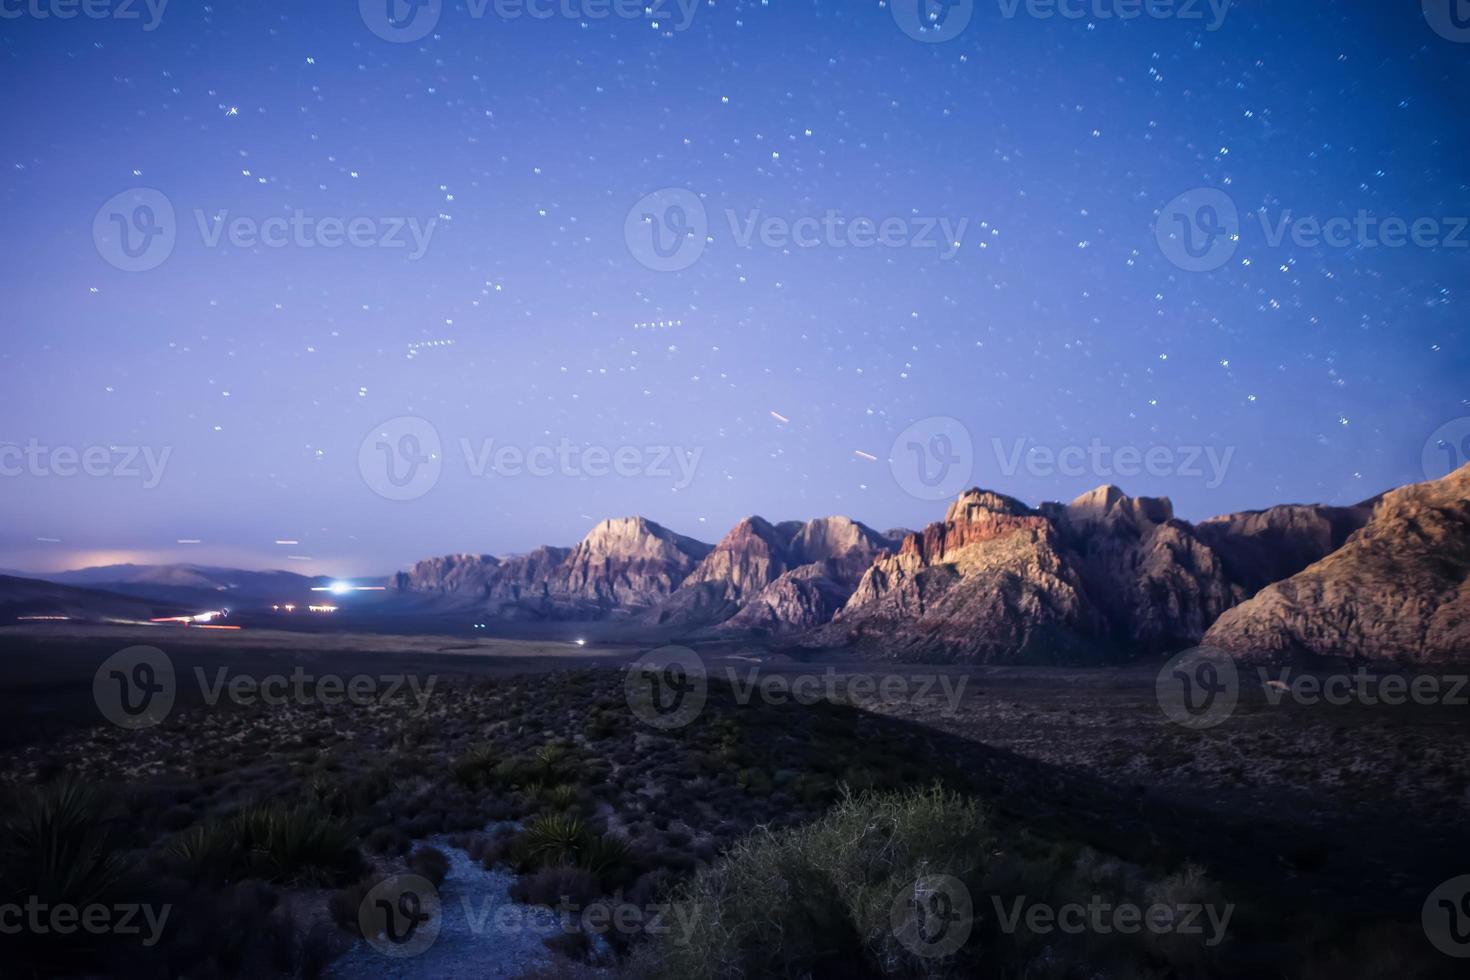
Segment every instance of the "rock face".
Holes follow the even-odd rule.
[[[654,613],[655,622],[693,627],[721,624],[730,629],[757,629],[769,632],[792,632],[825,622],[847,597],[875,556],[884,548],[894,546],[893,541],[846,516],[774,524],[755,515],[740,522],[710,552],[674,595]]]
[[[818,634],[819,640],[880,649],[887,655],[907,659],[930,658],[976,662],[1043,662],[1071,658],[1080,653],[1089,638],[1102,634],[1104,623],[1060,541],[1052,520],[1011,498],[977,489],[967,492],[949,507],[945,520],[907,537],[896,554],[881,555],[866,572],[854,593],[830,625]]]
[[[794,633],[827,623],[852,593],[875,558],[884,551],[897,547],[900,540],[845,517],[826,517],[800,524],[784,545],[784,562],[789,568],[773,579],[722,625],[729,630],[758,630],[768,633]]]
[[[1470,659],[1470,472],[1470,466],[1434,483],[1406,487],[1353,507],[1290,505],[1218,517],[1196,525],[1177,519],[1168,499],[1130,498],[1115,486],[1100,487],[1067,504],[1047,503],[1035,509],[998,493],[971,489],[950,505],[944,519],[918,532],[879,532],[843,516],[774,524],[759,517],[745,518],[713,548],[638,517],[604,521],[573,549],[543,548],[520,556],[459,555],[430,559],[395,577],[397,590],[470,605],[490,616],[570,619],[632,616],[642,623],[684,631],[751,632],[815,646],[855,645],[877,655],[904,659],[1007,663],[1128,660],[1169,653],[1204,642],[1256,657],[1322,656],[1431,662]]]
[[[1130,498],[1115,486],[1103,486],[1062,507],[1047,505],[1043,507],[1056,522],[1064,545],[1078,563],[1078,572],[1107,622],[1112,640],[1146,654],[1196,645],[1210,624],[1225,610],[1245,598],[1243,589],[1231,580],[1218,554],[1198,536],[1194,527],[1175,518],[1170,500],[1161,498]]]
[[[710,546],[671,531],[643,518],[624,518],[605,521],[595,527],[571,553],[551,577],[550,590],[557,598],[583,602],[601,608],[649,606],[673,592],[707,554]]]
[[[1403,487],[1378,498],[1366,523],[1338,549],[1293,576],[1266,587],[1248,601],[1224,614],[1208,631],[1204,641],[1249,659],[1275,660],[1303,656],[1424,663],[1470,660],[1470,465],[1436,481]]]
[[[1211,518],[1196,526],[1196,534],[1219,555],[1231,579],[1252,595],[1267,585],[1289,577],[1340,548],[1351,534],[1366,523],[1377,501],[1373,500],[1351,507],[1334,507],[1318,505],[1287,505]]]
[[[574,549],[543,547],[522,555],[502,559],[487,555],[460,555],[424,560],[395,578],[394,587],[401,592],[439,596],[479,607],[488,615],[505,617],[590,618],[626,613],[650,606],[672,593],[709,550],[709,546],[640,518],[623,518],[601,522]]]

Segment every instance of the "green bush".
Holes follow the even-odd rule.
[[[579,817],[566,814],[552,814],[535,819],[526,827],[521,844],[524,853],[533,865],[540,866],[576,863],[578,855],[589,839],[588,831]]]
[[[118,887],[125,873],[124,861],[114,848],[108,828],[114,812],[110,798],[95,788],[67,779],[41,787],[22,790],[10,794],[0,815],[0,890],[11,896],[35,896],[48,904],[87,905],[104,899]]]
[[[927,974],[934,965],[911,954],[893,937],[890,914],[895,901],[918,877],[946,873],[966,881],[981,868],[989,841],[986,822],[976,804],[937,788],[899,796],[848,796],[816,823],[778,834],[763,832],[737,843],[719,865],[703,871],[675,897],[688,905],[697,929],[688,942],[666,941],[657,951],[655,975],[683,978],[820,975],[826,973]]]
[[[248,806],[228,821],[209,821],[174,837],[164,852],[176,871],[192,881],[217,884],[251,878],[282,882],[334,883],[349,879],[361,870],[362,860],[352,833],[345,825],[311,806],[288,807],[278,803],[264,803]]]
[[[475,746],[451,764],[451,775],[455,782],[468,789],[481,789],[490,785],[494,777],[497,761],[492,749],[485,746]]]

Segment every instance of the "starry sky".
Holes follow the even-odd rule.
[[[597,0],[558,0],[555,16],[506,18],[477,0],[400,10],[396,29],[376,0],[297,3],[172,0],[156,19],[140,0],[127,17],[39,17],[54,0],[5,0],[0,29],[3,300],[0,304],[0,445],[34,450],[0,476],[0,567],[45,570],[116,561],[188,561],[338,574],[385,573],[425,555],[574,543],[600,518],[636,513],[708,541],[751,512],[776,520],[844,513],[878,527],[923,526],[944,508],[902,457],[943,452],[964,480],[1038,503],[1114,481],[1131,493],[1168,496],[1188,520],[1289,501],[1351,502],[1432,474],[1429,459],[1470,452],[1470,233],[1452,220],[1470,209],[1470,37],[1434,28],[1417,2],[1236,0],[1215,30],[1205,18],[1034,17],[1006,0],[980,0],[952,40],[913,27],[913,0],[727,0],[596,18]],[[1188,270],[1167,243],[1171,201],[1198,189],[1226,194],[1240,214],[1218,269]],[[1433,220],[1436,241],[1389,248],[1362,231],[1335,245],[1270,235],[1282,220],[1359,215]],[[624,453],[618,472],[579,456],[538,474],[485,461],[505,446]],[[1162,453],[1150,472],[1111,476],[1108,459],[1123,448]],[[316,229],[263,245],[248,228],[295,215]],[[793,245],[780,228],[832,213],[838,230]],[[1089,444],[1107,449],[1062,474],[1034,459]],[[667,234],[684,268],[662,270],[638,237]],[[94,473],[70,473],[58,447],[109,453]],[[859,219],[898,222],[892,245],[862,244]],[[169,248],[154,268],[126,269],[140,240]],[[360,244],[331,243],[329,222],[361,224]],[[384,479],[394,453],[418,483]],[[420,39],[402,40],[418,16],[438,16]],[[221,214],[246,230],[216,237]]]

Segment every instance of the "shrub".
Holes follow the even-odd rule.
[[[574,906],[585,907],[598,898],[601,892],[595,877],[583,869],[565,866],[543,868],[518,878],[508,891],[512,899],[525,904],[556,906],[564,901]]]
[[[485,788],[491,784],[498,762],[489,746],[476,746],[455,760],[450,767],[451,775],[455,782],[468,789],[475,790]]]
[[[114,849],[109,827],[112,810],[111,800],[98,789],[65,778],[45,786],[18,791],[5,801],[0,827],[0,889],[13,895],[35,896],[49,904],[87,905],[105,898],[119,886],[124,874],[124,862]]]
[[[925,974],[933,967],[901,946],[893,935],[889,913],[902,891],[924,875],[942,873],[970,879],[981,866],[990,838],[978,805],[937,788],[903,795],[847,797],[816,823],[778,834],[763,832],[736,844],[720,864],[701,873],[676,895],[676,901],[689,903],[696,930],[687,943],[666,942],[660,949],[654,973],[674,977]]]
[[[422,845],[413,852],[407,862],[410,870],[428,880],[437,888],[442,885],[448,874],[450,867],[449,859],[442,851],[432,846]]]
[[[361,858],[352,835],[344,825],[310,807],[286,807],[279,804],[261,804],[246,808],[235,818],[234,827],[247,854],[249,869],[270,880],[298,880],[322,883],[341,880],[361,869]]]
[[[164,849],[164,862],[173,872],[190,881],[215,886],[222,885],[236,873],[240,861],[239,846],[232,828],[225,822],[209,821],[194,826],[176,835]]]
[[[578,817],[564,814],[555,814],[539,818],[528,825],[522,839],[523,852],[535,865],[567,864],[574,863],[589,837],[586,827]]]
[[[299,881],[320,884],[338,882],[360,871],[362,861],[350,831],[341,823],[311,807],[287,807],[277,803],[251,805],[227,821],[211,820],[175,836],[165,849],[165,863],[191,882],[218,884],[252,878],[274,881]]]

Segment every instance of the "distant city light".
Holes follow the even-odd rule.
[[[386,591],[386,586],[364,586],[354,585],[349,582],[339,580],[331,583],[331,585],[311,587],[311,591],[318,592],[329,592],[335,595],[344,595],[351,592],[372,591]]]

